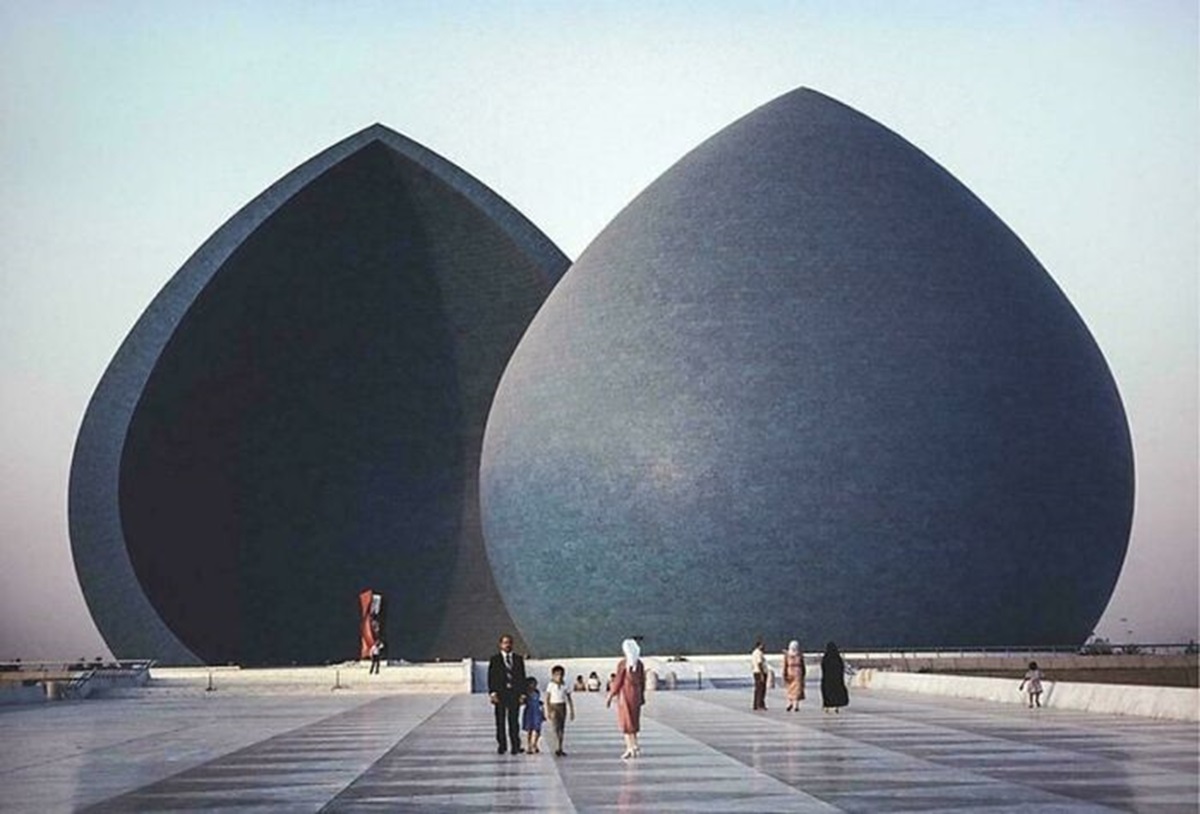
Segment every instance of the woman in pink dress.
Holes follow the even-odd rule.
[[[801,702],[805,697],[805,691],[804,684],[806,676],[806,669],[802,650],[797,640],[792,640],[784,654],[783,676],[785,683],[788,702],[787,711],[798,711]]]
[[[638,734],[640,730],[640,711],[645,702],[645,668],[640,659],[640,648],[634,639],[626,639],[622,645],[624,657],[618,664],[606,702],[606,706],[611,706],[614,699],[617,700],[618,723],[624,736],[626,748],[621,758],[628,759],[640,755],[640,746],[638,742]]]

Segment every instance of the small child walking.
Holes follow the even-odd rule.
[[[568,712],[571,720],[575,719],[575,714],[571,688],[565,684],[565,668],[561,665],[552,666],[550,681],[546,689],[546,716],[550,722],[556,739],[554,756],[562,756],[566,754],[564,750],[565,723]]]
[[[526,734],[527,743],[526,748],[527,753],[535,753],[540,752],[540,737],[544,719],[542,700],[538,688],[537,678],[529,677],[527,681],[527,688],[525,694],[525,703],[522,721],[522,727]]]
[[[1028,695],[1028,708],[1041,707],[1042,681],[1044,677],[1038,666],[1037,661],[1030,661],[1029,668],[1022,679],[1019,689],[1024,689]]]

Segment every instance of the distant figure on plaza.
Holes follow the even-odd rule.
[[[587,685],[582,675],[577,675],[574,683],[573,690],[576,692],[584,692],[588,691]]]
[[[836,713],[840,713],[840,708],[848,705],[849,701],[847,689],[845,683],[845,663],[834,642],[830,640],[827,644],[821,663],[821,686],[823,711],[828,713],[831,709]]]
[[[550,681],[546,688],[545,701],[546,717],[556,738],[554,756],[564,756],[565,723],[568,715],[573,722],[575,715],[571,688],[565,685],[565,668],[559,664],[552,667]],[[582,685],[582,675],[577,678],[577,686]]]
[[[589,675],[586,684],[587,691],[592,692],[598,692],[601,688],[601,682],[600,678],[596,672],[592,671]]]
[[[1043,691],[1042,682],[1044,676],[1036,661],[1031,661],[1019,687],[1027,692],[1028,702],[1028,708],[1041,707],[1040,697]]]
[[[752,711],[767,710],[765,702],[768,678],[768,668],[764,650],[765,646],[761,638],[755,642],[751,655],[751,667],[754,684]]]
[[[626,747],[621,759],[627,759],[639,756],[641,751],[638,739],[640,728],[640,711],[645,702],[645,669],[640,657],[640,648],[634,639],[627,639],[622,643],[623,657],[618,664],[606,702],[606,706],[611,706],[614,699],[617,700],[618,723],[624,737]]]
[[[509,747],[514,755],[523,752],[521,745],[519,714],[526,686],[526,677],[524,661],[522,657],[512,652],[513,637],[506,633],[499,638],[499,652],[490,658],[488,672],[488,685],[489,699],[494,708],[498,754],[504,754]]]
[[[369,651],[371,662],[369,674],[379,674],[380,670],[381,658],[382,652],[384,648],[384,643],[377,638],[372,644]]]
[[[784,654],[783,663],[783,675],[788,703],[787,711],[798,711],[801,701],[805,699],[805,688],[806,668],[803,653],[798,640],[792,640]]]
[[[530,676],[527,680],[522,721],[522,728],[526,735],[526,752],[532,754],[540,752],[540,740],[544,717],[543,705],[536,678]]]

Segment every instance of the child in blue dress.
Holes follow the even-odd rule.
[[[525,703],[522,720],[522,727],[526,734],[527,742],[526,752],[531,753],[539,752],[540,737],[544,719],[544,712],[536,678],[530,677],[527,681],[527,687],[525,695]]]

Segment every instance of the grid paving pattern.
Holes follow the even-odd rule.
[[[577,719],[567,725],[566,755],[496,755],[491,712],[483,696],[255,693],[156,693],[152,688],[135,697],[10,708],[0,711],[0,811],[286,810],[291,811],[738,811],[861,812],[903,811],[1199,812],[1200,733],[1195,724],[1045,710],[861,690],[841,715],[824,714],[811,700],[796,714],[775,703],[767,712],[751,713],[748,690],[665,691],[652,695],[643,719],[643,756],[624,762],[613,714],[596,694],[577,696]]]

